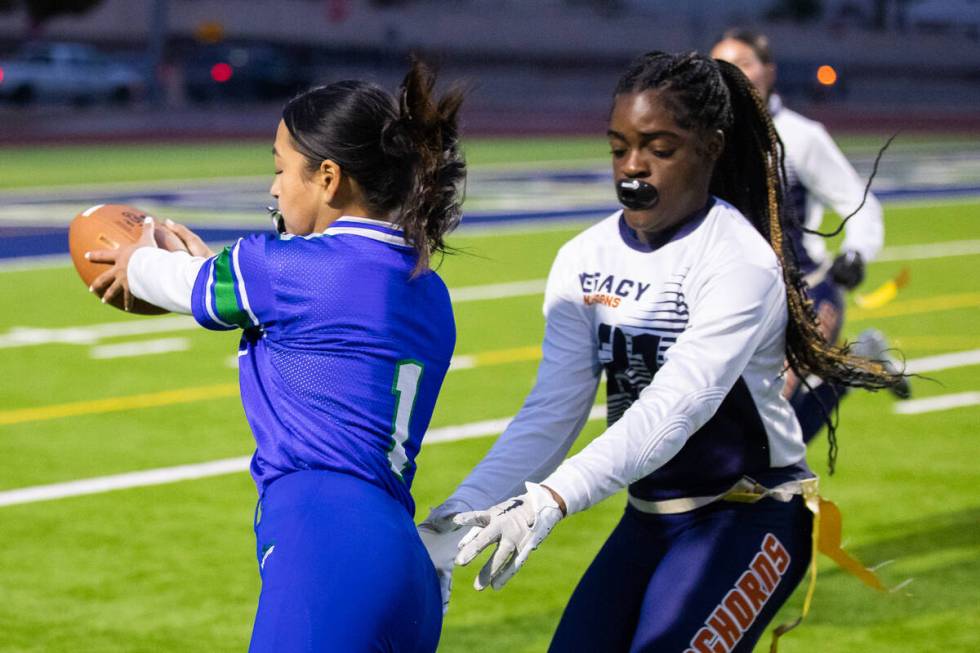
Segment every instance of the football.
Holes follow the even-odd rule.
[[[73,263],[83,283],[88,287],[100,274],[109,269],[110,265],[91,262],[85,258],[85,252],[101,249],[118,249],[121,245],[137,242],[141,236],[142,226],[147,213],[137,208],[125,205],[104,204],[91,207],[80,213],[72,220],[69,230],[69,249]],[[154,234],[159,247],[169,250],[182,248],[179,239],[166,229],[157,228]],[[130,312],[147,315],[155,315],[168,312],[161,308],[137,299]],[[121,294],[108,304],[123,311],[123,298]]]

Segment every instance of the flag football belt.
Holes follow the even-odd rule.
[[[742,503],[754,503],[767,498],[788,502],[795,496],[802,496],[806,506],[813,515],[812,538],[812,552],[808,567],[809,578],[805,597],[800,616],[793,621],[782,624],[774,629],[770,653],[776,653],[779,638],[802,622],[809,612],[816,585],[818,551],[831,558],[837,565],[869,587],[882,592],[889,591],[875,573],[841,548],[841,514],[839,508],[832,502],[819,496],[817,478],[791,481],[772,488],[768,488],[748,477],[744,476],[725,492],[714,496],[685,497],[659,501],[650,501],[637,498],[630,494],[628,498],[629,505],[641,512],[649,514],[677,514],[690,511],[718,501]]]
[[[688,512],[718,501],[726,501],[742,503],[754,503],[766,498],[771,498],[788,503],[795,495],[804,495],[803,484],[814,479],[791,481],[772,488],[768,488],[744,475],[730,488],[723,493],[711,496],[684,497],[657,501],[644,500],[629,494],[628,499],[629,505],[642,513],[664,515]]]

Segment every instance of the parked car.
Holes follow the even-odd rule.
[[[281,99],[289,96],[310,85],[312,77],[308,66],[284,49],[269,44],[246,44],[222,43],[197,47],[185,56],[183,70],[187,95],[192,101]]]
[[[96,101],[126,103],[142,92],[144,82],[143,77],[135,66],[113,59],[90,45],[77,43],[32,43],[26,45],[12,57],[0,62],[0,98],[22,104],[38,101],[67,101],[80,104]]]

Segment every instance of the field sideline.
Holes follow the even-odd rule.
[[[0,388],[0,523],[5,550],[0,560],[0,652],[117,651],[242,651],[246,647],[258,586],[251,523],[255,492],[248,475],[227,468],[224,474],[40,502],[3,505],[2,497],[17,489],[218,461],[243,461],[253,447],[234,387],[235,336],[187,329],[171,318],[135,318],[107,309],[86,293],[69,266],[56,262],[34,269],[0,268],[0,374],[7,380]],[[980,510],[975,455],[979,405],[904,414],[890,395],[859,392],[848,398],[841,412],[838,474],[823,477],[823,493],[842,506],[847,547],[869,565],[893,561],[880,572],[890,587],[913,578],[902,591],[879,597],[823,560],[811,618],[781,642],[782,652],[970,651],[980,648],[976,588],[980,583]],[[585,225],[580,222],[462,231],[451,242],[461,252],[445,259],[440,272],[457,294],[458,341],[454,371],[446,378],[414,488],[419,518],[446,495],[483,454],[533,383],[542,329],[540,284],[558,247]],[[848,337],[871,325],[882,329],[910,360],[932,360],[927,379],[914,379],[915,400],[980,393],[978,368],[980,293],[975,274],[980,238],[980,199],[964,198],[955,201],[886,206],[888,257],[870,266],[865,293],[908,268],[912,283],[881,309],[852,309]],[[544,650],[571,589],[617,519],[624,502],[621,494],[563,523],[502,593],[472,591],[473,568],[459,571],[440,651],[505,650],[517,652]],[[506,161],[565,158],[572,162],[602,160],[592,139],[574,143],[482,143],[471,158],[506,173]],[[43,414],[50,408],[130,397],[157,397],[158,401],[64,414]],[[43,160],[26,158],[12,186],[49,181]],[[118,179],[113,151],[106,150],[105,167],[97,160],[75,182]],[[164,151],[152,168],[163,178],[191,174]],[[823,474],[827,443],[819,438],[810,451],[810,465]],[[212,394],[185,401],[158,400],[190,388],[212,388]],[[792,619],[803,601],[799,591],[775,622]],[[601,418],[590,421],[577,447],[601,431]],[[16,344],[32,333],[39,343]]]

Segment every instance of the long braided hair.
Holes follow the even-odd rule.
[[[812,374],[827,382],[875,390],[892,386],[901,381],[901,375],[888,372],[881,363],[852,355],[847,345],[837,346],[825,340],[784,226],[792,219],[784,207],[785,170],[783,163],[783,147],[764,102],[751,83],[736,66],[695,53],[675,54],[650,52],[634,60],[617,84],[616,95],[656,90],[679,127],[707,134],[719,129],[725,134],[725,145],[712,174],[710,192],[736,207],[769,243],[780,261],[786,289],[788,320],[786,331],[786,364],[801,380]],[[830,448],[829,467],[833,471],[837,453],[836,424],[825,410]]]

